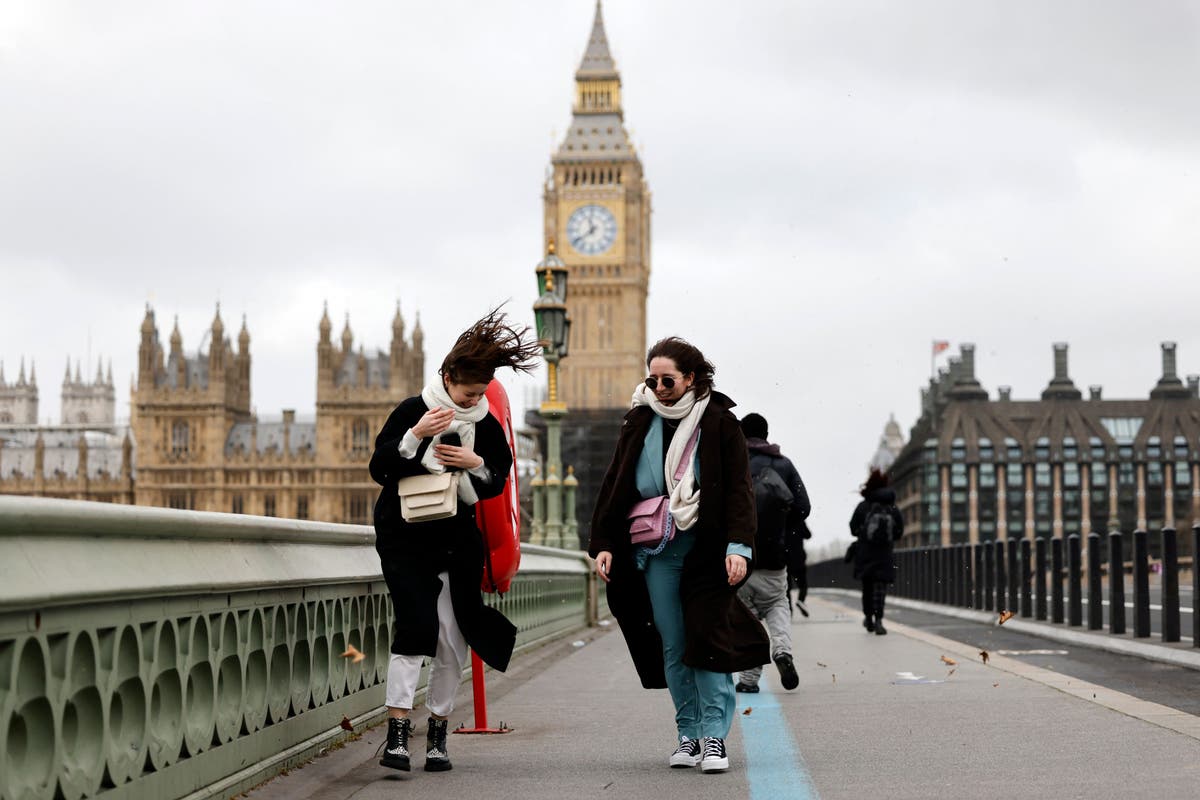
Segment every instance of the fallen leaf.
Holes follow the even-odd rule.
[[[947,675],[947,679],[948,678],[954,674],[956,670],[956,668],[951,668],[953,669],[950,669]]]
[[[836,683],[836,674],[832,674],[832,681],[835,685]]]
[[[1096,699],[1096,693],[1093,693],[1093,699]]]
[[[953,666],[957,664],[956,660],[945,655],[941,655],[941,661],[947,665]]]
[[[824,663],[820,662],[816,662],[818,666],[823,668],[827,668],[827,665]]]
[[[990,657],[988,651],[982,649],[979,653],[981,659],[985,665],[988,663]]]
[[[1002,625],[1014,616],[1016,615],[1013,611],[1005,610],[1001,612],[999,619],[998,624]]]
[[[750,715],[752,711],[752,707],[748,707],[742,712],[743,714],[744,715]]]
[[[341,653],[341,657],[351,659],[351,663],[360,663],[365,659],[365,655],[352,644],[350,644],[345,651]]]
[[[995,688],[999,686],[1000,685],[999,682],[997,682],[993,684],[993,688]]]
[[[350,720],[344,715],[340,723],[340,727],[348,731],[353,732],[354,728]]]

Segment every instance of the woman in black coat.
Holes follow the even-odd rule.
[[[500,612],[484,605],[480,591],[485,546],[475,521],[475,502],[500,495],[514,459],[499,422],[489,414],[485,392],[498,367],[530,370],[538,345],[521,341],[523,332],[508,326],[497,309],[462,334],[443,362],[436,380],[395,408],[377,437],[369,469],[373,479],[383,487],[374,509],[376,547],[391,597],[395,621],[386,690],[389,724],[381,765],[406,771],[410,769],[408,742],[412,724],[408,718],[424,658],[433,657],[425,700],[430,712],[425,770],[442,771],[451,769],[446,747],[447,721],[470,647],[487,663],[502,672],[507,667],[515,642],[516,628]],[[411,523],[403,519],[397,483],[404,477],[460,470],[456,514],[439,520]]]
[[[862,581],[862,605],[864,613],[864,627],[869,631],[884,636],[887,632],[883,624],[884,608],[887,586],[894,581],[893,543],[901,538],[903,531],[903,518],[895,503],[895,493],[888,485],[888,476],[879,470],[872,470],[861,490],[862,500],[855,509],[849,523],[851,532],[856,538],[853,548],[854,576]]]
[[[647,353],[648,378],[635,389],[632,410],[626,415],[613,460],[602,482],[593,517],[589,552],[596,560],[597,573],[607,584],[608,603],[622,630],[644,688],[669,688],[675,708],[678,743],[668,762],[672,768],[699,766],[706,772],[727,770],[729,763],[724,743],[736,707],[732,673],[760,666],[770,660],[767,633],[735,594],[750,572],[756,524],[746,445],[730,399],[712,389],[713,367],[693,345],[674,337],[657,342]],[[638,501],[668,497],[675,537],[658,548],[632,544],[628,514]],[[693,433],[695,454],[685,458]]]

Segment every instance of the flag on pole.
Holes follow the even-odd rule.
[[[945,340],[934,340],[932,343],[932,355],[936,356],[936,355],[950,348],[950,342]]]

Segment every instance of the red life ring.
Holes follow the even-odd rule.
[[[513,455],[512,465],[502,493],[494,498],[479,501],[476,507],[477,524],[483,535],[487,558],[482,583],[483,592],[507,592],[520,562],[520,514],[515,436],[507,394],[499,380],[491,380],[486,393],[490,413],[500,422]]]

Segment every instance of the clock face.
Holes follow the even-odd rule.
[[[601,205],[585,205],[576,209],[568,219],[566,230],[568,240],[573,248],[578,252],[585,255],[596,255],[607,251],[615,241],[617,230],[617,221],[611,211]]]

